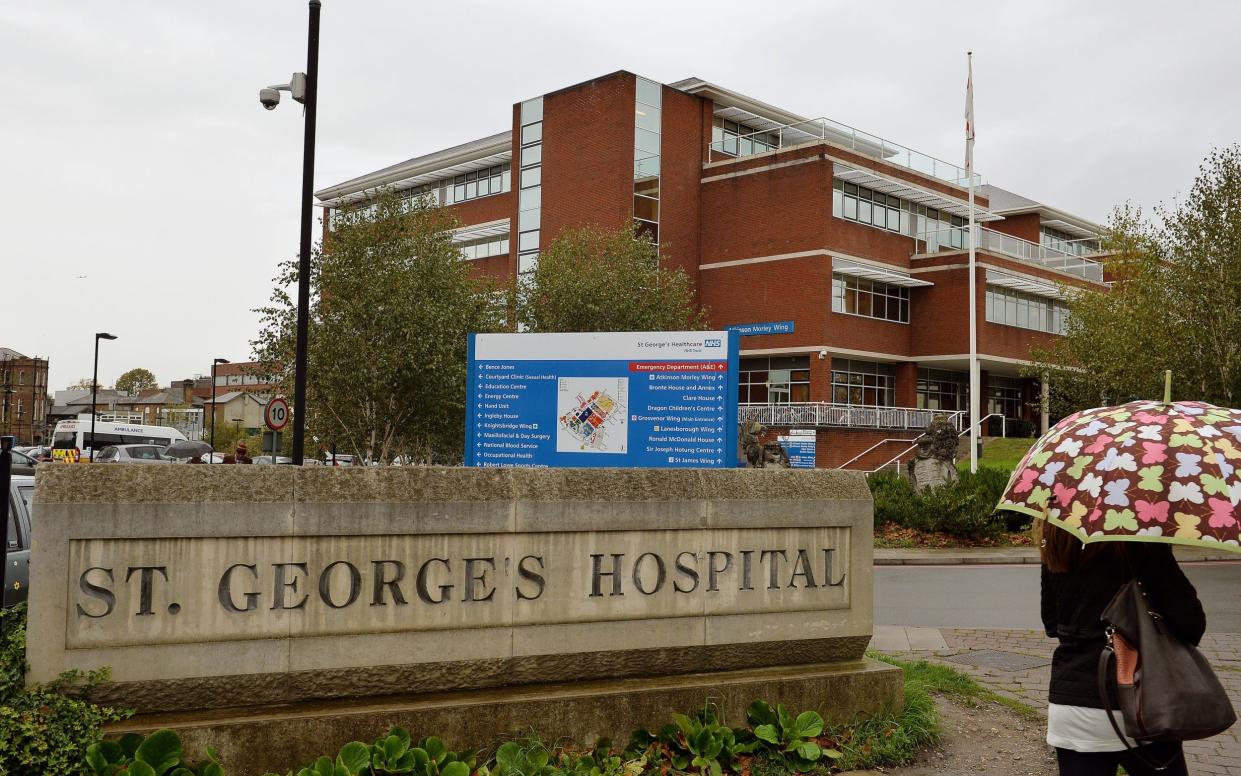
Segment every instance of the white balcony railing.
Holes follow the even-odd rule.
[[[747,156],[790,147],[819,140],[826,140],[849,149],[965,188],[969,182],[964,168],[827,118],[816,118],[739,135],[729,134],[710,143],[708,147],[708,162]],[[974,173],[975,186],[981,185],[981,177]]]
[[[779,427],[811,427],[922,430],[939,414],[944,414],[959,432],[964,426],[964,412],[898,407],[874,407],[845,405],[820,402],[780,404],[741,404],[738,411],[740,423],[756,421],[766,426]]]
[[[1099,283],[1103,282],[1103,264],[1095,259],[1047,246],[993,230],[980,227],[977,249],[1013,258],[1019,261],[1043,268],[1062,272]],[[969,227],[951,227],[922,233],[917,236],[916,253],[930,254],[947,251],[967,250],[969,245]]]

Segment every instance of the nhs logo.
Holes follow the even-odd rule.
[[[721,339],[704,339],[704,347],[721,347],[722,343]]]

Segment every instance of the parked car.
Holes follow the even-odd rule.
[[[291,465],[293,461],[291,457],[281,456],[269,456],[265,455],[253,458],[253,464],[260,465],[270,465],[274,464],[283,465]]]
[[[154,464],[171,464],[173,460],[163,455],[164,448],[157,445],[129,444],[127,445],[114,445],[103,448],[93,461],[97,463]]]
[[[31,530],[31,516],[35,484],[34,476],[13,474],[11,480],[9,497],[8,550],[2,598],[3,606],[12,606],[27,600],[29,582],[29,558]]]
[[[336,454],[334,455],[329,453],[326,458],[327,465],[340,466],[349,466],[360,465],[355,460],[355,456],[351,454]]]
[[[51,448],[46,446],[35,446],[22,451],[28,456],[41,463],[53,461]]]
[[[21,451],[17,448],[11,448],[13,463],[13,467],[24,466],[28,466],[32,467],[38,464],[39,461],[26,452]]]

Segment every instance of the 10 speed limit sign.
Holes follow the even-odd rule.
[[[289,407],[287,401],[282,397],[275,397],[268,402],[264,410],[264,419],[266,427],[273,431],[280,431],[287,425],[290,415]]]

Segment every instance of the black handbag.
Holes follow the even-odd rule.
[[[1126,748],[1134,750],[1125,736],[1141,743],[1186,741],[1208,738],[1226,730],[1236,721],[1236,715],[1225,690],[1201,652],[1172,633],[1163,617],[1152,609],[1139,579],[1132,579],[1120,588],[1100,617],[1106,624],[1107,645],[1100,655],[1098,677],[1100,697],[1112,726]],[[1115,718],[1111,688],[1113,678],[1116,698],[1124,724],[1124,733]]]

